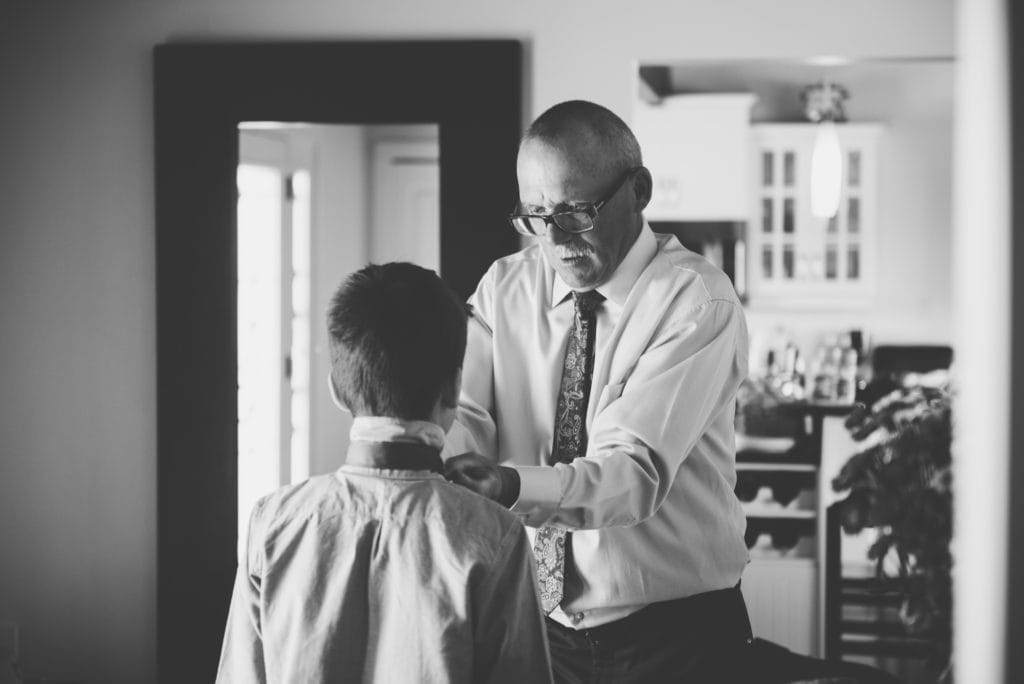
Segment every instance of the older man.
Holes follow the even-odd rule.
[[[572,101],[553,106],[533,123],[521,141],[517,165],[520,204],[509,219],[518,231],[535,239],[526,249],[493,264],[470,299],[476,314],[471,322],[458,421],[469,432],[476,452],[448,460],[447,477],[509,506],[530,528],[557,681],[720,681],[751,636],[749,622],[738,584],[748,557],[743,538],[746,520],[735,494],[734,409],[736,391],[747,372],[747,332],[743,311],[728,277],[670,236],[653,234],[642,214],[651,196],[652,181],[633,133],[614,113],[590,102]]]

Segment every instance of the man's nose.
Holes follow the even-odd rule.
[[[553,245],[563,244],[571,240],[573,236],[560,228],[552,221],[546,222],[546,231],[544,237],[546,241]]]

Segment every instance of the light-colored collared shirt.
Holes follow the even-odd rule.
[[[471,321],[458,420],[471,437],[464,446],[518,469],[522,492],[512,509],[532,528],[551,523],[572,530],[572,554],[577,572],[573,585],[567,580],[565,601],[551,616],[569,627],[588,628],[619,619],[649,604],[735,586],[749,557],[744,541],[745,517],[736,495],[734,416],[736,391],[747,374],[747,331],[742,308],[727,277],[703,258],[683,248],[673,236],[655,235],[646,225],[611,279],[597,289],[607,299],[598,310],[594,368],[586,421],[589,439],[586,458],[547,466],[552,450],[556,407],[565,349],[573,315],[570,289],[547,264],[537,244],[493,263],[470,300],[476,314]]]
[[[376,443],[359,451],[358,438],[393,431],[393,426],[357,420],[353,427],[353,446],[339,471],[281,489],[257,502],[250,521],[246,556],[240,560],[227,624],[217,681],[222,683],[287,682],[381,682],[408,683],[550,682],[550,665],[529,542],[521,522],[503,507],[442,479],[437,451],[426,448],[435,471],[387,469],[389,448],[409,461],[409,444]]]

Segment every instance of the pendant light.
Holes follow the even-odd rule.
[[[838,211],[843,187],[843,154],[835,123],[845,121],[844,102],[848,97],[848,93],[842,86],[826,81],[806,87],[801,93],[806,119],[818,124],[811,159],[810,182],[811,213],[818,218],[828,219],[834,217]]]

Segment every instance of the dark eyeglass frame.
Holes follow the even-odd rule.
[[[619,191],[625,182],[644,166],[635,166],[627,169],[606,196],[596,202],[587,204],[577,209],[549,214],[528,214],[510,213],[508,219],[513,228],[522,235],[535,236],[542,234],[533,231],[530,226],[530,219],[541,219],[544,223],[544,231],[550,223],[567,234],[581,234],[594,230],[596,225],[596,219],[600,211]],[[574,226],[566,227],[559,222],[559,217],[564,217],[565,221],[575,221],[581,224],[590,223],[585,228],[578,228]]]

